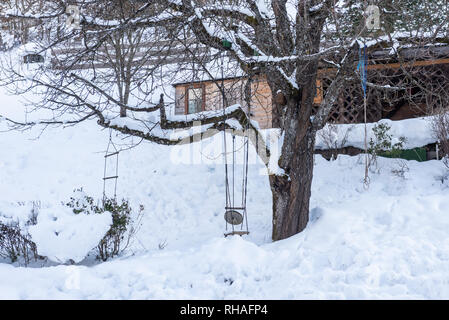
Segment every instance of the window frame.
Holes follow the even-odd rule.
[[[27,64],[38,63],[44,63],[45,61],[44,55],[43,57],[42,55],[35,53],[30,53],[23,56],[23,63]]]
[[[185,103],[184,110],[185,115],[191,114],[195,114],[193,113],[188,113],[189,97],[189,90],[192,89],[199,89],[199,87],[202,91],[201,104],[201,111],[199,112],[205,111],[205,85],[202,83],[194,83],[196,84],[191,84],[186,86],[185,89],[185,98],[184,105]]]

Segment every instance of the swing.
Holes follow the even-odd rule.
[[[226,143],[226,129],[225,127],[223,132],[225,149],[224,155],[225,159],[225,178],[226,202],[224,218],[226,222],[226,231],[228,231],[228,225],[231,225],[231,231],[224,234],[226,237],[230,235],[244,235],[249,234],[247,218],[246,204],[247,186],[248,164],[248,138],[246,133],[244,137],[243,164],[242,195],[240,205],[236,206],[235,195],[235,166],[236,160],[235,139],[235,135],[232,136],[232,162],[231,169],[227,160]],[[232,175],[232,184],[230,184],[230,175]],[[236,226],[240,226],[240,230],[236,230]]]
[[[249,235],[246,206],[247,190],[248,162],[248,137],[245,131],[243,150],[243,170],[241,203],[236,206],[235,195],[235,166],[236,160],[235,139],[235,135],[232,135],[232,165],[229,164],[227,160],[226,133],[226,127],[223,132],[224,140],[224,145],[225,153],[224,151],[225,165],[225,180],[226,202],[224,218],[226,222],[226,230],[225,237],[233,235]],[[230,175],[232,175],[232,185],[230,182]],[[228,224],[230,227],[230,231],[228,231]],[[240,230],[238,230],[238,226],[240,226]]]
[[[228,164],[227,153],[226,124],[223,127],[223,138],[224,152],[223,152],[225,167],[225,194],[226,201],[224,218],[226,222],[226,231],[224,234],[225,237],[235,235],[243,236],[249,234],[246,205],[247,193],[248,161],[249,149],[249,138],[248,134],[249,130],[249,122],[244,129],[243,146],[243,166],[242,189],[241,201],[239,205],[236,204],[235,197],[235,168],[236,160],[235,135],[232,133],[232,165]],[[225,116],[226,102],[224,80],[224,72],[223,68],[224,62],[223,52],[221,52],[221,79],[222,101],[223,113]],[[228,41],[224,39],[223,44],[224,49],[229,48],[232,44]],[[250,89],[251,78],[249,78],[249,91]],[[232,174],[232,184],[230,184],[230,177]],[[249,100],[248,102],[248,109],[249,107]],[[230,226],[230,230],[228,231],[229,226]],[[248,96],[250,98],[250,92]]]

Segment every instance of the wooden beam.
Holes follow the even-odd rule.
[[[411,62],[401,63],[378,64],[367,65],[367,69],[370,70],[394,69],[398,69],[402,67],[428,66],[433,65],[445,64],[449,64],[449,58],[445,58],[447,59],[441,59],[423,60]],[[338,69],[335,68],[324,68],[318,70],[318,74],[324,74],[334,72]]]
[[[383,64],[375,65],[368,65],[367,68],[368,70],[389,69],[397,69],[403,67],[427,66],[432,65],[445,64],[449,64],[449,58],[446,59],[427,60],[402,63]]]

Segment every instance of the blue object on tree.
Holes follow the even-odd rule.
[[[366,97],[367,79],[367,66],[368,62],[367,55],[367,48],[366,43],[363,48],[363,54],[361,47],[359,50],[359,62],[357,68],[361,76],[362,87],[364,95],[364,97]]]

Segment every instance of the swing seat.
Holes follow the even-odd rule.
[[[228,223],[232,225],[239,225],[243,223],[243,215],[239,212],[235,210],[227,210],[225,213],[224,218],[226,221]]]
[[[230,236],[237,235],[241,236],[245,235],[249,235],[249,232],[247,231],[231,231],[233,232],[225,233],[224,235],[225,237]]]

